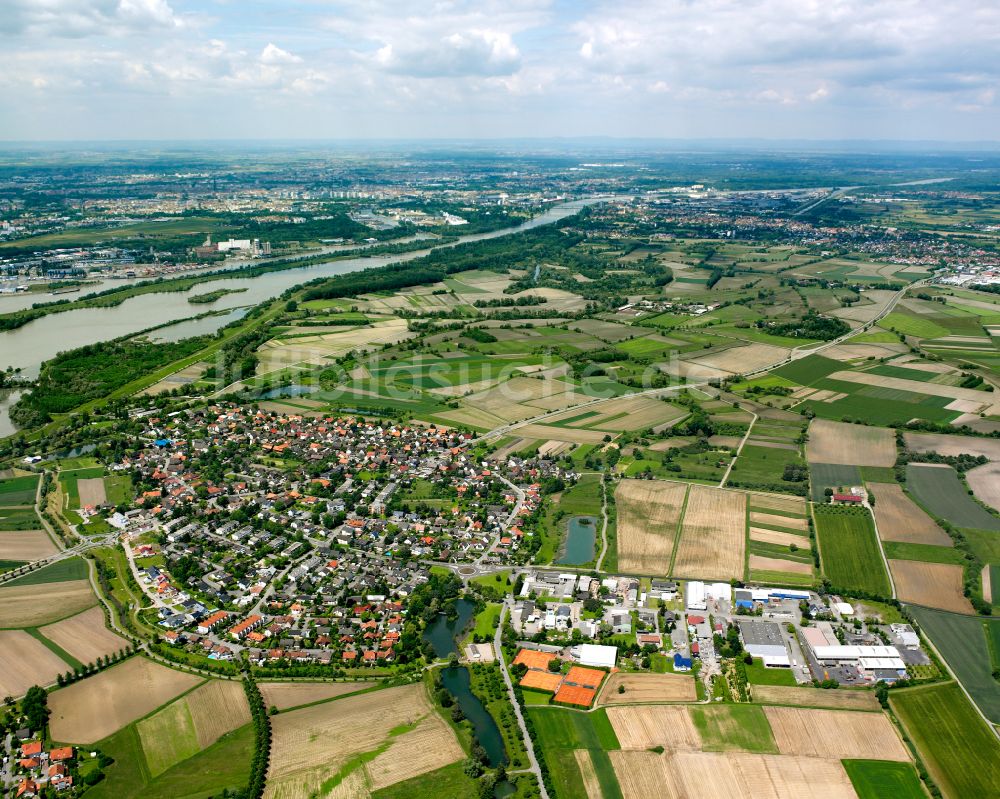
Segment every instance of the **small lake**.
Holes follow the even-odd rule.
[[[494,767],[508,762],[502,736],[496,723],[483,704],[471,689],[471,674],[465,666],[441,669],[441,684],[451,693],[465,717],[472,724],[476,738],[487,754],[490,766]],[[436,657],[446,658],[453,653],[458,653],[458,638],[464,636],[475,609],[475,603],[463,598],[454,603],[457,615],[451,618],[443,612],[426,630],[423,637],[430,642]]]
[[[289,398],[305,396],[315,392],[318,390],[316,386],[308,386],[296,384],[270,389],[260,394],[257,399],[268,400],[282,397]]]
[[[574,516],[569,519],[566,539],[560,556],[555,562],[556,564],[577,565],[589,563],[594,559],[595,552],[597,525],[598,519],[593,516]]]

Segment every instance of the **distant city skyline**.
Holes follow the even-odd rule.
[[[385,0],[259,0],[0,0],[0,102],[5,110],[0,138],[7,141],[225,139],[476,139],[582,137],[995,141],[1000,137],[1000,6],[983,0],[842,0],[831,2],[792,0],[639,0],[635,2],[544,0],[444,0],[426,5]]]

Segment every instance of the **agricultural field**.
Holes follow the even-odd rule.
[[[963,595],[963,569],[961,565],[889,559],[889,565],[898,598],[902,601],[957,613],[975,613],[970,601]]]
[[[839,710],[864,710],[877,712],[881,709],[872,691],[831,690],[773,685],[754,685],[751,692],[753,701],[757,703],[799,707],[808,707]]]
[[[780,753],[819,758],[892,760],[897,761],[910,761],[910,756],[896,730],[886,716],[880,713],[863,713],[848,711],[766,706],[764,710]],[[820,737],[813,734],[817,730],[824,730],[824,735]]]
[[[898,484],[869,482],[867,487],[874,500],[874,514],[879,536],[884,541],[892,541],[949,547],[954,546],[951,538],[918,506],[906,495]]]
[[[527,710],[535,729],[541,755],[559,789],[559,799],[589,799],[593,796],[603,796],[607,799],[618,799],[622,796],[609,758],[620,748],[614,731],[604,710],[600,709],[589,713],[580,713],[554,708],[536,708]],[[594,794],[595,781],[600,790]]]
[[[808,431],[809,438],[806,447],[806,456],[809,463],[838,464],[852,466],[892,466],[896,459],[895,434],[891,429],[844,423],[817,418],[810,423]]]
[[[906,468],[907,489],[917,500],[933,514],[948,521],[957,526],[1000,532],[1000,518],[994,517],[971,499],[954,469],[950,466],[909,463]]]
[[[164,667],[145,658],[136,656],[50,695],[49,704],[51,712],[50,731],[54,740],[69,743],[92,743],[106,737],[202,682],[203,678]]]
[[[423,684],[392,688],[360,696],[335,699],[279,714],[272,721],[273,742],[265,797],[301,797],[320,791],[327,792],[340,783],[353,784],[362,795],[440,768],[462,758],[464,753],[453,732],[430,703]]]
[[[693,578],[720,579],[743,579],[745,568],[747,499],[743,493],[692,484],[689,490],[679,542],[672,571],[675,576]]]
[[[1000,463],[995,462],[985,464],[965,472],[965,480],[977,499],[1000,513]]]
[[[58,549],[46,532],[42,530],[29,530],[31,531],[0,532],[0,560],[8,560],[30,562],[42,559],[57,553]]]
[[[0,507],[19,506],[26,506],[34,504],[39,478],[37,474],[23,476],[0,480]]]
[[[597,705],[639,704],[673,702],[690,702],[696,699],[695,683],[691,675],[663,673],[659,674],[615,672],[605,683],[597,699]],[[625,688],[624,693],[618,693],[621,686]]]
[[[932,777],[948,799],[993,796],[1000,794],[1000,742],[977,714],[958,686],[952,682],[894,691],[890,694],[890,705],[918,750]]]
[[[72,580],[63,582],[21,584],[0,586],[0,628],[21,628],[45,625],[76,614],[98,604],[88,580]]]
[[[0,695],[4,696],[21,697],[32,685],[48,685],[54,683],[59,674],[70,670],[69,665],[43,643],[25,631],[19,630],[0,630]]]
[[[129,646],[129,642],[122,638],[106,627],[104,613],[101,607],[94,607],[79,614],[39,629],[40,634],[82,663],[96,662],[97,658],[115,653]]]
[[[845,760],[843,764],[860,799],[881,799],[886,796],[895,799],[923,799],[926,795],[916,771],[912,765],[896,762],[872,760]]]
[[[982,712],[994,723],[1000,722],[1000,685],[992,676],[993,666],[987,634],[995,632],[1000,622],[969,615],[962,615],[915,606],[911,608],[915,619]]]
[[[777,753],[778,751],[769,722],[762,708],[754,705],[729,705],[707,706],[696,705],[689,708],[694,725],[700,737],[703,751],[742,751],[764,753]]]
[[[283,683],[279,682],[259,682],[258,685],[267,708],[274,707],[283,710],[319,702],[372,687],[377,683],[360,681],[340,683],[318,682],[314,683],[306,682]]]
[[[664,575],[669,571],[678,526],[685,501],[687,484],[638,480],[621,480],[615,493],[617,512],[617,544],[618,568],[625,573]]]
[[[9,508],[4,508],[0,507],[0,531],[27,531],[39,529],[42,526],[34,508],[23,508],[19,507]]]
[[[822,569],[834,586],[846,590],[859,590],[879,596],[889,596],[891,591],[873,523],[867,509],[820,505],[813,508]]]

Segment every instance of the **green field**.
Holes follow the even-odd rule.
[[[859,799],[925,799],[926,795],[914,767],[908,763],[872,760],[843,760],[843,765],[849,776]]]
[[[960,414],[944,407],[952,401],[948,398],[929,395],[835,380],[822,379],[816,387],[848,394],[847,396],[832,402],[806,400],[797,407],[801,410],[810,410],[818,417],[835,421],[848,420],[864,420],[868,423],[882,426],[905,423],[914,418],[938,422],[950,422]]]
[[[698,731],[705,751],[723,751],[736,750],[766,753],[778,753],[777,747],[769,723],[762,707],[755,705],[742,704],[738,705],[694,705],[689,708],[694,725]]]
[[[883,545],[886,557],[890,559],[906,560],[962,565],[966,562],[963,552],[957,548],[913,543],[885,541]]]
[[[957,685],[953,682],[891,692],[890,705],[904,725],[935,781],[949,799],[960,799],[1000,795],[1000,743],[977,714]]]
[[[844,363],[819,355],[810,355],[806,357],[781,366],[770,373],[776,375],[799,385],[810,385],[816,381],[824,378],[833,373],[844,369]]]
[[[104,469],[101,467],[95,467],[68,471],[63,471],[59,473],[59,480],[62,485],[63,490],[68,498],[68,508],[75,509],[80,507],[80,500],[78,486],[78,480],[83,479],[90,479],[104,476]]]
[[[759,658],[755,658],[753,664],[745,667],[749,684],[764,685],[793,686],[797,684],[791,669],[787,668],[767,668]]]
[[[529,707],[527,711],[534,727],[536,742],[559,790],[559,799],[588,799],[573,750],[584,749],[589,751],[605,799],[621,799],[622,795],[607,752],[621,748],[604,709],[588,713],[552,708]]]
[[[78,557],[73,557],[42,568],[6,584],[19,586],[44,584],[67,581],[88,579],[89,571],[85,560]]]
[[[106,498],[108,503],[115,506],[129,502],[133,499],[131,479],[128,475],[118,475],[107,476],[104,481],[105,485]]]
[[[1000,625],[1000,619],[988,619],[913,606],[911,610],[924,633],[928,636],[982,712],[995,723],[1000,721],[1000,685],[992,676],[992,665],[985,627],[989,625],[990,639],[995,636]]]
[[[820,550],[822,569],[835,588],[861,591],[880,596],[888,596],[892,593],[881,555],[872,519],[867,510],[819,505],[814,507],[817,537]]]
[[[929,320],[903,312],[894,311],[879,322],[879,327],[888,330],[895,330],[905,335],[923,338],[938,338],[949,334],[949,330]]]
[[[151,775],[135,725],[130,725],[97,744],[96,748],[114,758],[115,762],[106,769],[106,779],[87,792],[90,799],[207,799],[212,796],[220,796],[225,789],[236,790],[244,787],[249,777],[250,762],[254,745],[253,725],[247,725],[226,735],[204,750],[177,764],[155,777]]]
[[[199,751],[197,736],[191,714],[186,702],[182,699],[166,706],[151,716],[141,720],[136,725],[151,777],[156,777],[171,767],[191,757]]]
[[[748,443],[742,449],[729,475],[728,482],[741,487],[771,487],[779,489],[783,486],[794,487],[796,483],[783,481],[783,473],[787,465],[805,466],[805,462],[797,450],[790,450],[752,445]]]
[[[1000,531],[1000,520],[989,513],[972,499],[954,469],[949,467],[923,465],[910,463],[906,468],[907,489],[931,512],[957,526],[993,531]]]
[[[33,508],[0,508],[0,531],[17,531],[41,529],[41,522],[37,516]]]
[[[824,490],[831,487],[835,492],[838,487],[860,485],[862,481],[862,476],[858,467],[850,465],[811,463],[809,467],[812,500],[816,502],[825,502]]]
[[[444,797],[472,797],[478,794],[478,782],[464,773],[462,761],[444,767],[392,785],[372,793],[372,799],[444,799]]]
[[[0,506],[27,505],[33,505],[39,479],[38,475],[28,475],[4,480],[0,480]]]

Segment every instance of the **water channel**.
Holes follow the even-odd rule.
[[[457,666],[452,668],[446,667],[441,671],[442,685],[452,694],[465,717],[472,724],[476,738],[486,752],[490,767],[495,767],[508,762],[502,736],[496,723],[478,697],[471,691],[471,674],[466,666]],[[458,640],[465,634],[475,608],[474,603],[464,598],[455,603],[456,615],[452,617],[442,613],[425,631],[424,637],[431,645],[437,658],[446,658],[453,653],[458,653]]]

